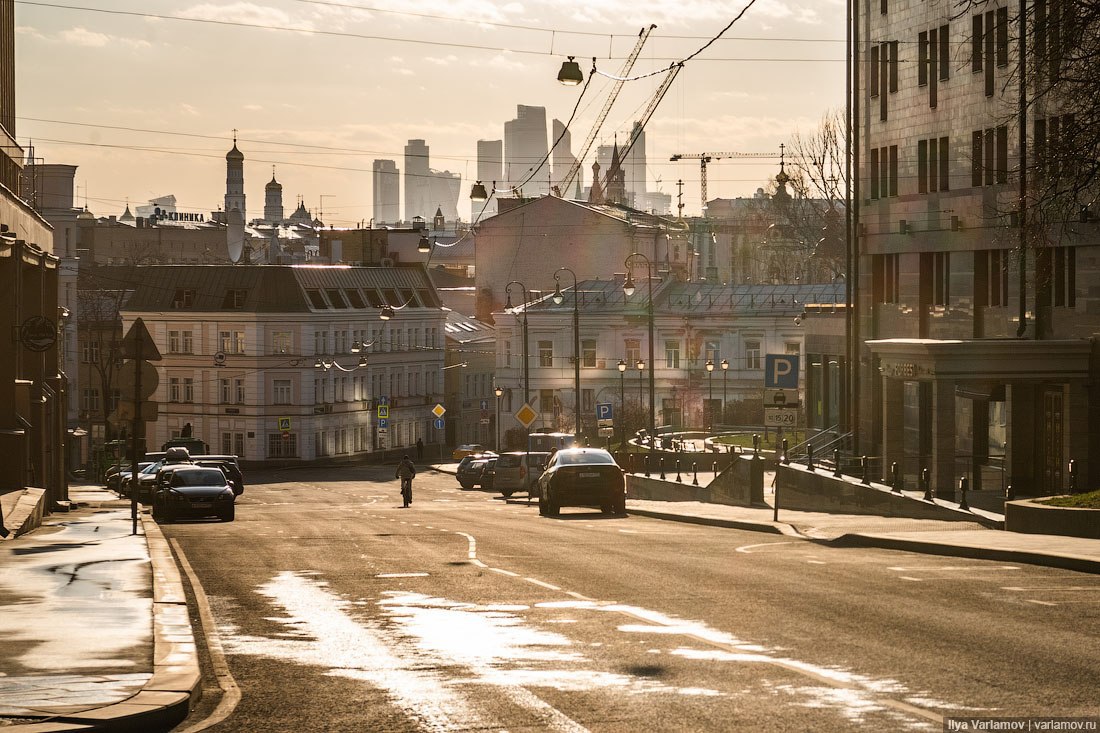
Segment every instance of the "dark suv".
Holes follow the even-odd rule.
[[[244,490],[244,481],[243,474],[237,461],[237,456],[231,455],[201,455],[191,458],[196,465],[207,467],[216,467],[222,470],[233,489],[235,496],[240,496]]]

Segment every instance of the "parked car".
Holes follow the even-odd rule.
[[[162,471],[163,483],[158,484],[153,500],[152,515],[159,521],[173,521],[181,517],[193,517],[198,518],[214,516],[226,522],[235,520],[235,495],[223,472],[216,467],[188,466],[175,466]]]
[[[495,454],[473,454],[462,459],[459,464],[456,473],[456,477],[463,489],[470,489],[481,484],[482,480],[482,474],[485,464],[492,458],[496,457]]]
[[[452,451],[452,460],[460,460],[468,456],[478,454],[485,452],[484,446],[477,444],[465,444],[459,446]]]
[[[483,490],[493,491],[495,484],[495,467],[499,459],[495,457],[487,460],[482,469],[480,485]]]
[[[191,458],[196,465],[220,468],[226,476],[236,495],[240,496],[244,490],[244,482],[243,473],[239,466],[237,456],[231,455],[198,455]]]
[[[136,489],[136,497],[139,502],[148,503],[154,499],[154,490],[159,472],[165,467],[179,465],[193,465],[185,448],[171,448],[163,459],[151,464],[138,474],[138,484],[135,488],[132,479],[126,482],[127,496]]]
[[[111,490],[121,494],[125,493],[125,485],[132,477],[133,469],[133,465],[121,465],[116,464],[108,468],[104,475],[104,479],[106,487]],[[139,473],[152,464],[152,461],[142,461],[138,463],[138,471]]]
[[[547,452],[510,452],[501,455],[496,462],[493,488],[500,491],[504,497],[509,497],[516,492],[524,492],[531,496],[533,486],[543,471],[551,454]]]
[[[597,507],[605,514],[624,514],[626,506],[625,478],[622,470],[608,451],[591,448],[569,448],[555,451],[537,482],[537,489],[540,515],[558,516],[562,506],[586,506]]]

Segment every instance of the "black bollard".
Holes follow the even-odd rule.
[[[630,473],[635,473],[635,461],[633,453],[627,453],[628,471]]]
[[[644,461],[645,477],[651,477],[650,468],[650,457],[648,454],[644,456]]]
[[[697,462],[692,462],[693,475],[694,473],[693,484],[695,486],[699,486],[698,475]]]
[[[861,457],[862,477],[862,483],[865,485],[870,485],[871,483],[868,472],[869,466],[868,457],[865,455]]]
[[[1078,487],[1076,463],[1075,459],[1071,459],[1068,464],[1069,476],[1069,493],[1074,494],[1078,493]]]
[[[961,499],[959,505],[959,510],[968,511],[970,510],[967,500],[967,494],[969,481],[967,477],[960,477],[959,487],[961,495]]]
[[[1005,496],[1006,500],[1015,500],[1015,491],[1012,484],[1007,484],[1005,488]]]
[[[659,478],[662,480],[666,480],[665,465],[665,460],[662,455],[659,459],[659,463],[660,473]]]
[[[810,471],[814,471],[815,469],[813,461],[814,461],[814,450],[812,444],[807,444],[807,469]]]
[[[712,470],[713,476],[712,478],[716,477],[718,473],[718,463],[719,462],[715,461],[712,464]]]
[[[892,490],[896,493],[901,493],[902,489],[901,483],[900,468],[896,461],[892,463],[891,469],[892,475]]]
[[[754,434],[753,439],[754,455],[758,455],[759,453],[760,436],[758,434]]]
[[[833,457],[834,463],[835,468],[833,476],[840,479],[842,475],[840,453],[840,449],[834,449],[833,453]]]
[[[783,462],[785,465],[789,465],[790,461],[788,450],[788,440],[783,438],[782,444]]]
[[[675,462],[676,472],[676,483],[682,483],[681,473],[680,468],[680,459],[676,458]]]
[[[924,501],[934,502],[934,497],[931,489],[930,476],[930,471],[926,468],[921,469],[921,482],[924,488]]]

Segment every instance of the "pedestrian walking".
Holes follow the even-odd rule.
[[[403,508],[410,507],[412,500],[412,480],[416,474],[416,470],[414,465],[409,456],[405,455],[399,464],[395,473],[395,477],[401,480],[401,493],[403,501]]]
[[[418,438],[416,442],[417,461],[422,463],[424,456],[424,444],[422,439]]]

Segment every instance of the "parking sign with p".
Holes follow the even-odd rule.
[[[779,354],[768,354],[765,358],[765,388],[778,389],[790,389],[794,390],[798,389],[799,371],[799,355]]]

